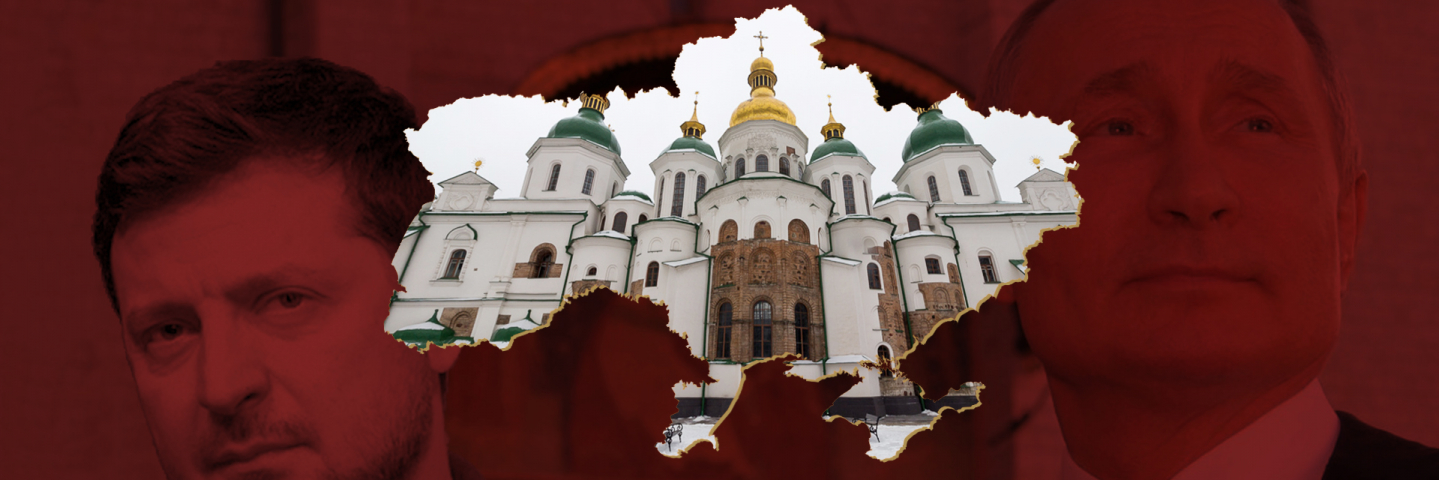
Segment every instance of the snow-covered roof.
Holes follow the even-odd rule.
[[[447,327],[440,324],[427,321],[425,321],[398,328],[394,331],[421,330],[442,330]]]
[[[842,355],[828,358],[825,362],[830,364],[837,363],[858,363],[868,361],[873,361],[873,359],[867,356],[858,354],[852,354],[848,355]]]
[[[700,262],[707,260],[707,257],[701,256],[697,256],[681,260],[662,262],[665,265],[672,267],[678,267],[692,264]]]
[[[939,236],[941,235],[922,229],[912,231],[899,235],[893,237],[894,240],[900,240],[913,237],[922,236]]]
[[[841,257],[829,256],[825,256],[821,259],[849,266],[856,266],[861,264],[861,261]]]
[[[992,212],[956,213],[937,213],[936,215],[940,217],[982,217],[1001,216],[1024,215],[1046,215],[1069,214],[1077,214],[1076,210],[1049,211],[1037,210],[1017,210],[1015,211]]]
[[[629,241],[630,237],[622,233],[612,230],[603,230],[590,236],[601,237],[606,237],[619,239]]]

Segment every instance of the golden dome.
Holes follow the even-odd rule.
[[[777,76],[773,70],[774,66],[772,61],[762,56],[763,50],[761,46],[761,55],[752,62],[748,82],[751,87],[751,99],[741,102],[734,111],[731,118],[731,127],[750,120],[777,120],[796,126],[796,119],[794,114],[786,104],[774,97],[774,86],[777,82]]]
[[[772,62],[767,58],[762,56],[755,59],[752,63],[750,67],[752,71],[764,69],[765,70],[773,70],[774,66]]]

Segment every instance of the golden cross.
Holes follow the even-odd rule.
[[[759,39],[760,45],[759,50],[762,57],[764,49],[763,44],[763,38],[771,38],[763,35],[762,31],[757,35],[753,37]]]

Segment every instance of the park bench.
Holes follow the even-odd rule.
[[[673,423],[664,430],[666,448],[672,451],[672,443],[682,441],[682,434],[683,426],[678,423]]]
[[[882,417],[877,416],[873,414],[865,414],[865,422],[869,430],[874,437],[876,441],[879,441],[878,431],[880,423]]]

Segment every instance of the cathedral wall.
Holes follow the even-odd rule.
[[[673,212],[674,199],[675,173],[685,173],[682,217],[693,215],[698,192],[699,178],[704,177],[706,190],[714,188],[720,181],[720,166],[718,162],[703,154],[695,152],[674,152],[665,154],[650,164],[655,173],[656,189],[651,192],[656,201],[662,201],[663,211],[657,211],[657,216],[670,216]],[[665,198],[659,199],[659,187],[662,183]]]
[[[821,301],[816,260],[819,251],[816,245],[773,239],[750,239],[723,242],[714,246],[711,254],[716,259],[711,280],[709,342],[707,350],[711,359],[725,358],[738,362],[747,362],[753,359],[755,304],[764,300],[771,305],[771,356],[787,352],[797,352],[801,338],[808,343],[808,359],[822,359],[825,349],[825,310]],[[719,323],[721,306],[726,303],[731,305],[730,355],[725,357],[719,349],[722,342]],[[796,305],[803,305],[808,314],[808,329],[803,337],[796,335]]]
[[[901,189],[924,201],[931,201],[927,180],[930,175],[935,176],[942,203],[958,203],[991,204],[1000,200],[998,185],[994,184],[992,165],[980,146],[943,146],[927,154],[917,157],[906,163],[895,179],[896,183]],[[964,195],[959,173],[962,169],[966,172],[971,195]]]
[[[719,150],[724,172],[724,180],[729,181],[736,178],[735,166],[738,159],[745,158],[746,173],[756,173],[755,160],[758,155],[766,155],[769,172],[780,172],[780,157],[788,158],[790,163],[790,177],[797,179],[802,178],[807,153],[808,139],[797,127],[782,122],[770,120],[752,120],[730,128],[719,139]]]
[[[534,149],[528,162],[527,173],[523,188],[523,197],[533,199],[586,198],[599,205],[614,194],[615,184],[622,190],[625,178],[609,156],[613,154],[597,146],[582,146],[577,143],[586,141],[578,139],[541,139],[538,147]],[[595,174],[589,195],[582,192],[587,169],[594,169]],[[548,188],[554,164],[562,165],[554,191]]]

